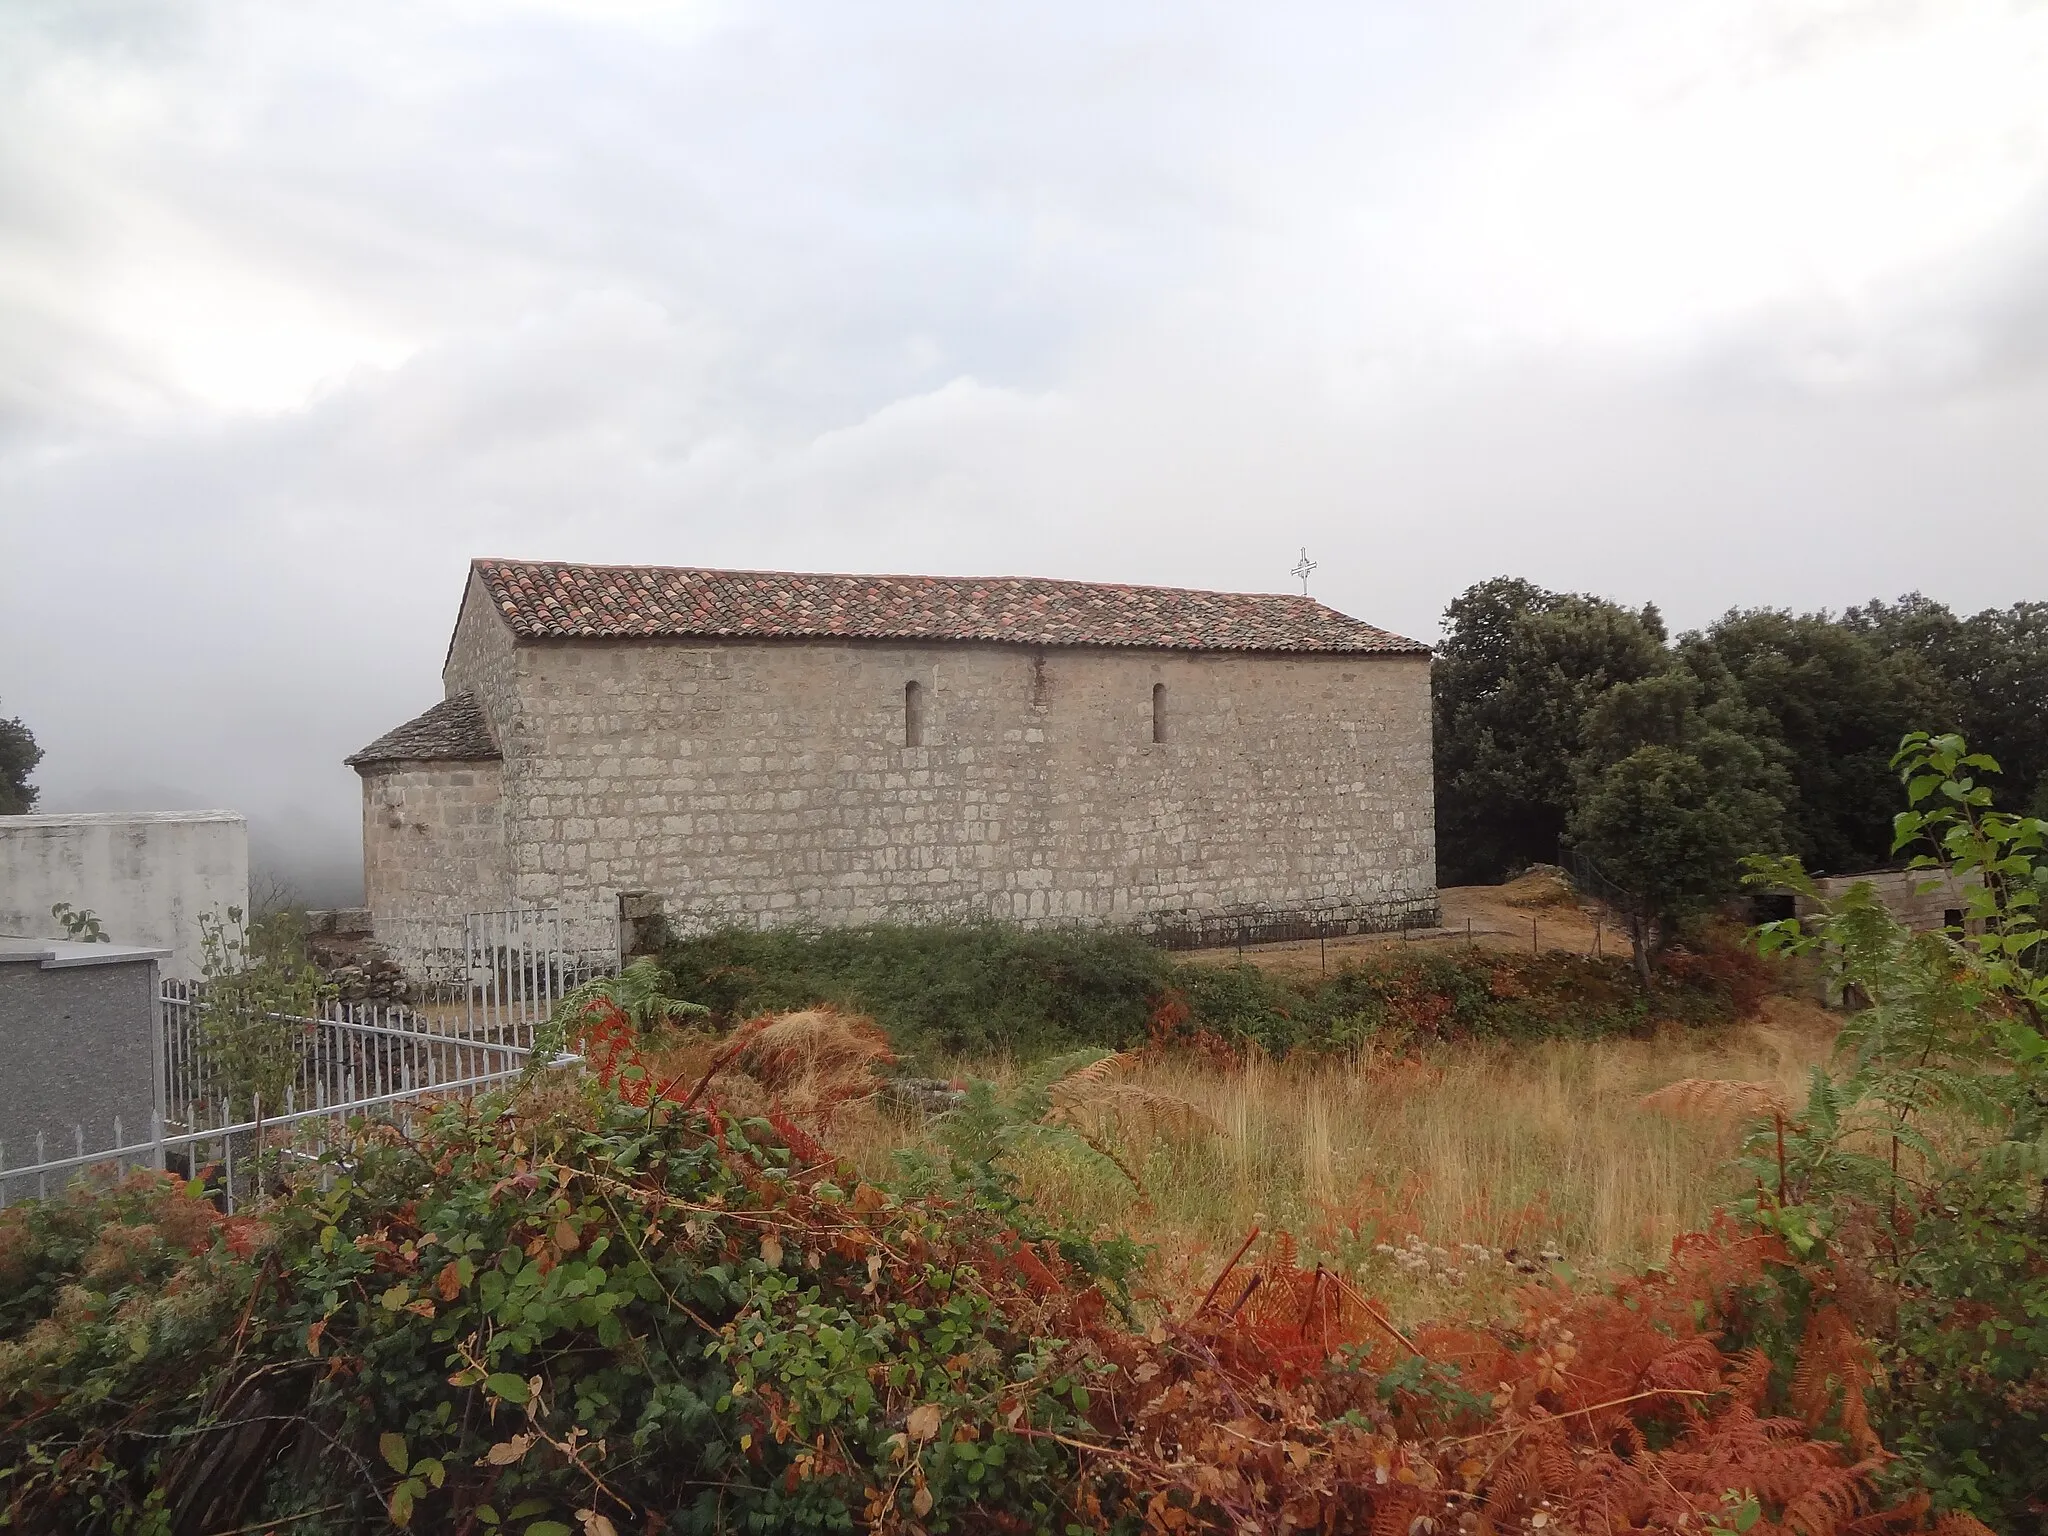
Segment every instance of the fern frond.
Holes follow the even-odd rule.
[[[1532,1494],[1537,1485],[1538,1477],[1532,1458],[1526,1453],[1513,1456],[1495,1471],[1485,1509],[1488,1516],[1498,1521],[1533,1501]]]
[[[1222,1129],[1205,1111],[1185,1098],[1133,1084],[1089,1082],[1067,1092],[1065,1082],[1056,1088],[1049,1121],[1100,1130],[1111,1125],[1145,1142],[1164,1134],[1184,1141],[1199,1135],[1219,1135]]]
[[[1868,1344],[1858,1335],[1839,1306],[1822,1302],[1811,1309],[1788,1392],[1791,1402],[1811,1427],[1821,1428],[1832,1413],[1838,1417],[1842,1431],[1859,1455],[1874,1455],[1881,1447],[1869,1422],[1866,1394],[1876,1376]]]
[[[1780,1524],[1801,1536],[1835,1536],[1861,1514],[1870,1492],[1869,1475],[1878,1463],[1865,1462],[1852,1466],[1815,1471],[1810,1476],[1803,1491],[1786,1505]]]
[[[1770,1357],[1760,1348],[1752,1347],[1742,1353],[1726,1380],[1728,1388],[1736,1401],[1753,1412],[1762,1406],[1768,1394],[1773,1367]]]
[[[1685,1078],[1642,1096],[1638,1103],[1644,1108],[1678,1118],[1742,1120],[1765,1118],[1775,1115],[1790,1118],[1790,1109],[1773,1085],[1751,1081]]]
[[[1373,1513],[1369,1536],[1410,1536],[1411,1526],[1420,1512],[1419,1501],[1412,1496],[1389,1498],[1379,1502]]]
[[[2032,1141],[2002,1141],[1987,1147],[1979,1157],[1980,1171],[1992,1179],[2028,1180],[2048,1178],[2048,1136]]]
[[[1141,1053],[1134,1051],[1101,1054],[1097,1059],[1066,1074],[1053,1083],[1051,1090],[1056,1099],[1064,1093],[1078,1093],[1109,1082],[1121,1073],[1135,1068],[1141,1060]]]
[[[1085,1047],[1057,1055],[1039,1063],[1021,1078],[1011,1096],[1012,1105],[1021,1119],[1042,1120],[1054,1107],[1056,1090],[1062,1082],[1114,1054],[1097,1047]]]

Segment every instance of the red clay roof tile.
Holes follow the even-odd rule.
[[[959,641],[1046,646],[1104,646],[1204,650],[1427,654],[1428,647],[1336,612],[1312,599],[1292,594],[1225,593],[1041,579],[812,574],[637,566],[631,567],[478,559],[473,567],[517,639],[743,638]]]

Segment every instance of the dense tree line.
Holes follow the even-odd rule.
[[[1592,852],[1618,881],[1640,895],[1652,924],[1719,899],[1734,889],[1744,852],[1789,851],[1817,871],[1854,871],[1888,864],[1897,787],[1890,759],[1908,730],[1958,730],[2002,764],[2008,798],[2048,812],[2048,602],[1962,616],[1919,594],[1830,614],[1740,609],[1673,641],[1654,605],[1636,611],[1594,596],[1554,592],[1507,576],[1473,586],[1448,607],[1434,678],[1440,878],[1447,884],[1490,882],[1557,855],[1561,839]]]

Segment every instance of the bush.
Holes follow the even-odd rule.
[[[1877,1395],[1878,1430],[1900,1460],[1895,1478],[1903,1487],[1924,1486],[1940,1508],[1971,1510],[1993,1521],[2048,1508],[2048,1245],[2039,1184],[1977,1173],[1956,1177],[1940,1190],[1933,1208],[1893,1267],[1880,1271],[1890,1326],[1875,1326],[1885,1389]]]
[[[1882,1443],[1892,1458],[1885,1475],[1896,1490],[1917,1490],[1954,1532],[2038,1530],[2048,1498],[2048,1198],[2048,973],[2042,913],[2048,902],[2048,821],[1997,812],[1981,776],[1998,768],[1955,736],[1908,736],[1895,759],[1913,807],[1895,821],[1895,852],[1927,848],[1911,862],[1964,890],[1968,923],[1936,932],[1909,932],[1865,883],[1827,900],[1795,860],[1754,860],[1753,882],[1806,896],[1808,913],[1758,930],[1768,947],[1808,956],[1868,1004],[1845,1022],[1832,1063],[1814,1071],[1805,1110],[1756,1127],[1747,1151],[1757,1193],[1745,1204],[1760,1227],[1782,1236],[1798,1262],[1787,1267],[1784,1337],[1799,1337],[1806,1368],[1791,1375],[1794,1394],[1839,1395],[1841,1432],[1867,1450]]]
[[[705,1004],[729,1022],[757,1014],[829,1004],[875,1018],[905,1053],[1044,1055],[1085,1043],[1119,1047],[1144,1040],[1152,1007],[1165,988],[1172,968],[1166,955],[1135,935],[1107,930],[1023,929],[991,924],[884,925],[831,929],[726,930],[669,943],[661,954],[680,995]]]
[[[1119,1049],[1153,1037],[1203,1034],[1281,1054],[1297,1049],[1343,1050],[1380,1036],[1427,1041],[1595,1036],[1636,1031],[1661,1018],[1700,1024],[1729,1021],[1750,1011],[1772,974],[1761,960],[1714,936],[1676,954],[1646,1001],[1625,960],[1422,946],[1396,947],[1326,978],[1285,976],[1247,965],[1227,966],[1177,959],[1130,934],[1104,930],[1026,930],[990,924],[721,932],[671,943],[662,954],[679,994],[707,1004],[729,1023],[763,1012],[831,1005],[875,1017],[905,1054],[1009,1054],[1028,1060],[1087,1044]]]
[[[1073,1479],[1073,1455],[1056,1436],[1083,1433],[1092,1363],[1063,1342],[1104,1305],[1085,1270],[1092,1248],[1035,1234],[1024,1211],[990,1211],[937,1192],[903,1203],[847,1175],[797,1180],[791,1151],[764,1120],[738,1124],[592,1081],[570,1104],[442,1108],[410,1138],[377,1131],[328,1167],[333,1187],[300,1186],[251,1224],[223,1222],[190,1190],[154,1175],[6,1213],[0,1261],[12,1294],[0,1331],[0,1527],[50,1531],[218,1531],[283,1518],[308,1531],[515,1530],[534,1536],[615,1531],[630,1511],[659,1510],[667,1531],[850,1529],[860,1514],[926,1517],[929,1528],[984,1529],[970,1511],[998,1507],[1042,1529]]]
[[[1199,1306],[1129,1327],[1091,1273],[1091,1245],[1051,1239],[1014,1196],[977,1197],[974,1182],[891,1196],[776,1130],[652,1096],[613,1062],[579,1090],[445,1106],[407,1135],[374,1130],[254,1220],[220,1220],[193,1189],[151,1177],[7,1214],[0,1263],[21,1299],[0,1323],[0,1527],[97,1535],[283,1529],[323,1536],[402,1529],[607,1536],[623,1531],[1448,1530],[1477,1506],[1502,1528],[1703,1530],[1734,1501],[1798,1536],[1835,1531],[1840,1511],[1874,1508],[1873,1463],[1792,1421],[1768,1421],[1770,1374],[1717,1347],[1729,1300],[1784,1251],[1774,1240],[1721,1233],[1683,1241],[1669,1269],[1606,1296],[1535,1287],[1505,1325],[1460,1324],[1404,1335],[1338,1274],[1301,1267],[1283,1233],[1258,1258],[1241,1249]]]
[[[1644,998],[1626,961],[1559,954],[1519,955],[1461,949],[1415,948],[1390,952],[1326,978],[1288,979],[1249,966],[1178,966],[1174,979],[1184,1007],[1165,1010],[1184,1033],[1205,1031],[1229,1040],[1253,1042],[1276,1056],[1294,1050],[1345,1050],[1377,1038],[1399,1043],[1593,1037],[1640,1032],[1659,1019],[1701,1025],[1733,1021],[1754,1009],[1754,997],[1709,966],[1659,977],[1651,997]]]

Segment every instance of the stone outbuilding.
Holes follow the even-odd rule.
[[[1974,931],[1975,925],[1965,919],[1976,880],[1961,882],[1946,871],[1889,869],[1816,877],[1815,884],[1822,898],[1832,903],[1858,884],[1868,884],[1879,902],[1907,928],[1920,933],[1948,929]],[[1802,896],[1789,902],[1791,910],[1787,915],[1809,916],[1816,910],[1814,903]]]
[[[664,915],[675,927],[968,919],[1123,924],[1191,938],[1310,920],[1339,931],[1428,924],[1436,918],[1429,649],[1298,596],[1207,592],[1031,579],[817,575],[476,560],[444,664],[444,700],[348,759],[363,781],[365,893],[381,938],[401,924],[457,924],[464,913],[518,905]]]

